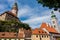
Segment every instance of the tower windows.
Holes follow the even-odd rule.
[[[56,27],[54,24],[54,29]]]
[[[55,21],[52,22],[55,23]]]
[[[5,36],[5,34],[2,34],[2,36]]]

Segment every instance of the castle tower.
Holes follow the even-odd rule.
[[[16,2],[16,0],[15,1],[15,2],[12,8],[11,12],[16,16],[17,16],[18,10],[18,6]]]
[[[52,10],[51,15],[52,24],[53,28],[54,28],[58,31],[56,32],[59,32],[59,29],[56,16],[53,12]]]

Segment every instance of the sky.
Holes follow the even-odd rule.
[[[53,11],[53,9],[49,9],[48,7],[43,7],[42,4],[38,4],[37,0],[16,0],[16,1],[18,5],[18,16],[17,16],[21,21],[21,22],[29,24],[30,27],[34,29],[35,28],[39,28],[42,23],[45,22],[51,24],[51,11]],[[0,0],[0,14],[4,13],[6,11],[10,11],[12,7],[14,4],[15,0]],[[60,24],[60,13],[58,11],[54,11],[55,15],[56,15],[58,20],[58,24]]]

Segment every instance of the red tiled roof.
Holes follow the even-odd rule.
[[[16,33],[10,32],[0,32],[0,38],[4,37],[5,38],[9,38],[16,37]]]
[[[32,32],[32,34],[47,34],[44,30],[36,28],[36,30],[35,28]]]
[[[53,27],[48,24],[44,23],[43,22],[40,28],[40,29],[43,28],[47,29],[50,33],[51,32],[57,33],[57,32]],[[48,25],[48,26],[47,27],[47,25]]]
[[[8,32],[0,32],[0,38],[17,38],[15,37],[21,38],[25,38],[22,36],[24,35],[20,33]]]
[[[43,28],[45,28],[48,32],[57,33],[59,33],[57,31],[48,24],[44,23],[43,22],[40,28],[35,28],[37,29],[32,30],[32,34],[46,34],[48,33],[44,31]]]

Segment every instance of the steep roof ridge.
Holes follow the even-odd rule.
[[[48,33],[46,34],[49,34],[48,30],[44,28],[41,29],[44,30],[46,32]]]
[[[42,23],[40,29],[43,28],[44,28],[50,32],[52,32],[56,33],[57,31],[48,24],[46,23]]]
[[[32,30],[32,34],[49,34],[47,32],[39,28],[34,28],[36,29]]]

